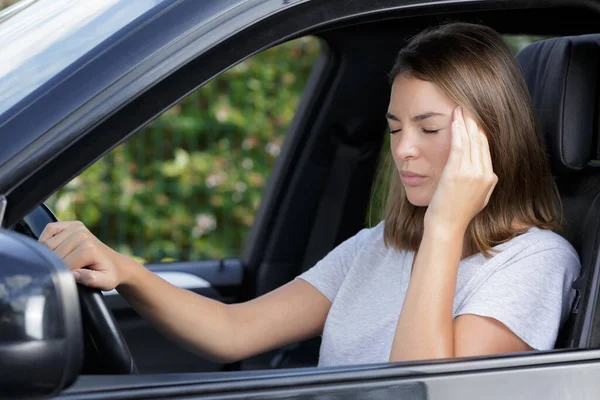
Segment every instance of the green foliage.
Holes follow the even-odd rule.
[[[244,238],[253,222],[267,179],[282,145],[285,133],[297,107],[301,93],[320,49],[316,38],[302,38],[268,50],[243,62],[202,87],[162,115],[123,144],[113,150],[52,196],[47,202],[61,220],[80,219],[104,242],[119,251],[145,261],[217,259],[239,255]]]
[[[537,41],[546,39],[551,36],[531,35],[503,35],[504,40],[506,41],[513,54],[518,53],[521,49],[530,44]]]
[[[0,10],[1,10],[18,2],[20,0],[0,0]]]

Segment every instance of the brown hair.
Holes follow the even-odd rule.
[[[457,104],[470,111],[487,136],[494,170],[499,179],[487,206],[473,218],[466,231],[464,258],[481,251],[488,258],[493,247],[523,233],[531,226],[547,229],[559,229],[562,219],[560,198],[552,178],[543,142],[536,125],[529,93],[521,71],[507,45],[496,31],[486,26],[463,23],[452,23],[424,31],[413,38],[399,53],[390,75],[392,82],[399,75],[404,74],[436,84]],[[389,154],[387,173],[391,178],[384,216],[385,222],[384,237],[386,245],[402,250],[417,251],[421,241],[426,207],[416,207],[408,201],[398,174]],[[512,220],[525,224],[525,229],[511,226]]]

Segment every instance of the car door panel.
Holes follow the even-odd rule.
[[[543,353],[500,356],[485,359],[481,357],[477,358],[414,363],[378,364],[328,368],[316,368],[195,374],[165,374],[142,376],[97,377],[82,377],[58,398],[63,399],[77,398],[86,399],[98,398],[101,394],[105,399],[120,398],[156,398],[161,397],[194,399],[207,398],[246,399],[301,398],[306,399],[329,398],[360,399],[370,398],[387,399],[405,398],[410,399],[530,399],[534,398],[553,399],[595,399],[600,389],[600,381],[596,378],[600,373],[600,350],[586,351],[552,351]]]
[[[169,339],[138,315],[124,299],[115,290],[104,293],[107,304],[110,308],[123,334],[130,345],[130,349],[140,373],[176,372],[194,372],[219,371],[223,369],[224,365],[211,362],[183,348]],[[239,260],[229,259],[192,262],[183,262],[156,264],[149,264],[145,267],[176,286],[213,299],[228,303],[236,301],[236,295],[240,293],[243,277],[243,265]]]
[[[192,291],[203,296],[228,303],[238,300],[236,295],[240,290],[243,280],[243,265],[240,260],[234,259],[226,260],[212,260],[193,262],[184,262],[153,264],[148,264],[144,266],[168,282],[180,288]],[[131,308],[121,297],[116,290],[104,292],[107,303],[114,313]]]

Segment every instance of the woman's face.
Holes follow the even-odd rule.
[[[438,184],[440,176],[448,158],[451,142],[451,130],[453,110],[457,107],[456,103],[452,100],[435,84],[400,74],[393,83],[387,117],[391,133],[391,150],[393,158],[408,199],[414,206],[427,206],[429,203]]]

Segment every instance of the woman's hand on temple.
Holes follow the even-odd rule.
[[[124,262],[127,257],[118,253],[107,246],[98,239],[80,221],[66,221],[48,224],[40,236],[38,241],[49,248],[62,259],[72,271],[76,281],[86,286],[103,290],[112,290],[124,281],[118,265]]]
[[[471,221],[487,204],[498,180],[493,171],[488,141],[484,133],[477,125],[474,120],[467,112],[464,116],[462,107],[457,107],[453,113],[453,121],[451,131],[451,148],[448,159],[425,215],[425,228],[440,228],[464,232]]]

